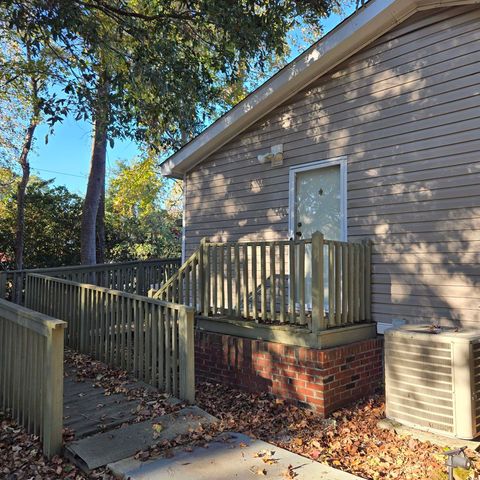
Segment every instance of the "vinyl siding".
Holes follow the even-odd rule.
[[[289,168],[296,165],[343,156],[347,158],[348,208],[348,238],[353,241],[368,237],[374,241],[372,289],[374,320],[390,322],[394,317],[412,321],[458,321],[475,326],[480,320],[480,31],[480,8],[458,7],[424,12],[416,15],[363,50],[284,104],[194,168],[186,177],[185,220],[187,254],[195,248],[203,236],[213,240],[284,239],[288,236],[288,188]],[[285,158],[283,167],[273,168],[258,163],[256,155],[267,152],[276,143],[283,143]]]

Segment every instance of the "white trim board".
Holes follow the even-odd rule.
[[[187,176],[185,173],[183,176],[183,197],[182,220],[182,229],[181,252],[181,259],[182,265],[186,260],[186,210],[187,188]]]
[[[347,241],[348,237],[347,220],[347,156],[342,156],[320,161],[310,162],[289,168],[289,237],[295,239],[295,209],[296,187],[296,174],[302,172],[340,165],[340,174],[341,228],[341,241]]]
[[[377,334],[382,335],[384,335],[386,330],[393,328],[393,324],[385,322],[377,322],[376,326],[377,330]]]

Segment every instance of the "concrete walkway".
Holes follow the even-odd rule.
[[[174,450],[174,456],[170,458],[160,458],[144,462],[131,458],[107,465],[111,472],[119,479],[140,480],[236,480],[265,478],[269,479],[322,480],[361,480],[359,477],[340,471],[262,441],[252,439],[243,434],[233,433],[225,433],[210,442],[208,448],[196,447],[191,451],[187,451],[182,447]]]

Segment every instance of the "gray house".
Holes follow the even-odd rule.
[[[342,241],[372,240],[371,316],[380,326],[395,319],[478,325],[480,318],[480,4],[479,0],[371,0],[162,164],[163,174],[185,180],[184,257],[189,257],[204,236],[212,242],[269,241],[311,238],[314,231],[321,231],[327,239]]]
[[[183,261],[171,259],[0,272],[0,392],[3,404],[33,433],[42,437],[45,452],[50,455],[62,450],[64,345],[133,374],[137,378],[182,399],[194,401],[196,381],[208,381],[272,395],[312,408],[323,417],[342,406],[377,391],[386,377],[387,416],[409,424],[469,439],[480,434],[480,334],[480,11],[480,0],[371,0],[162,164],[163,174],[183,179],[185,195]],[[436,336],[427,335],[440,329],[411,326],[376,335],[397,319],[412,323],[425,322],[476,326],[476,332],[452,329]],[[7,296],[25,307],[4,300]]]

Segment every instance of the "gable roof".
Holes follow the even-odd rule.
[[[179,178],[195,166],[267,114],[336,66],[417,12],[433,8],[473,4],[480,4],[480,0],[370,0],[365,6],[358,10],[308,49],[287,65],[230,110],[161,164],[161,171],[163,175]]]

